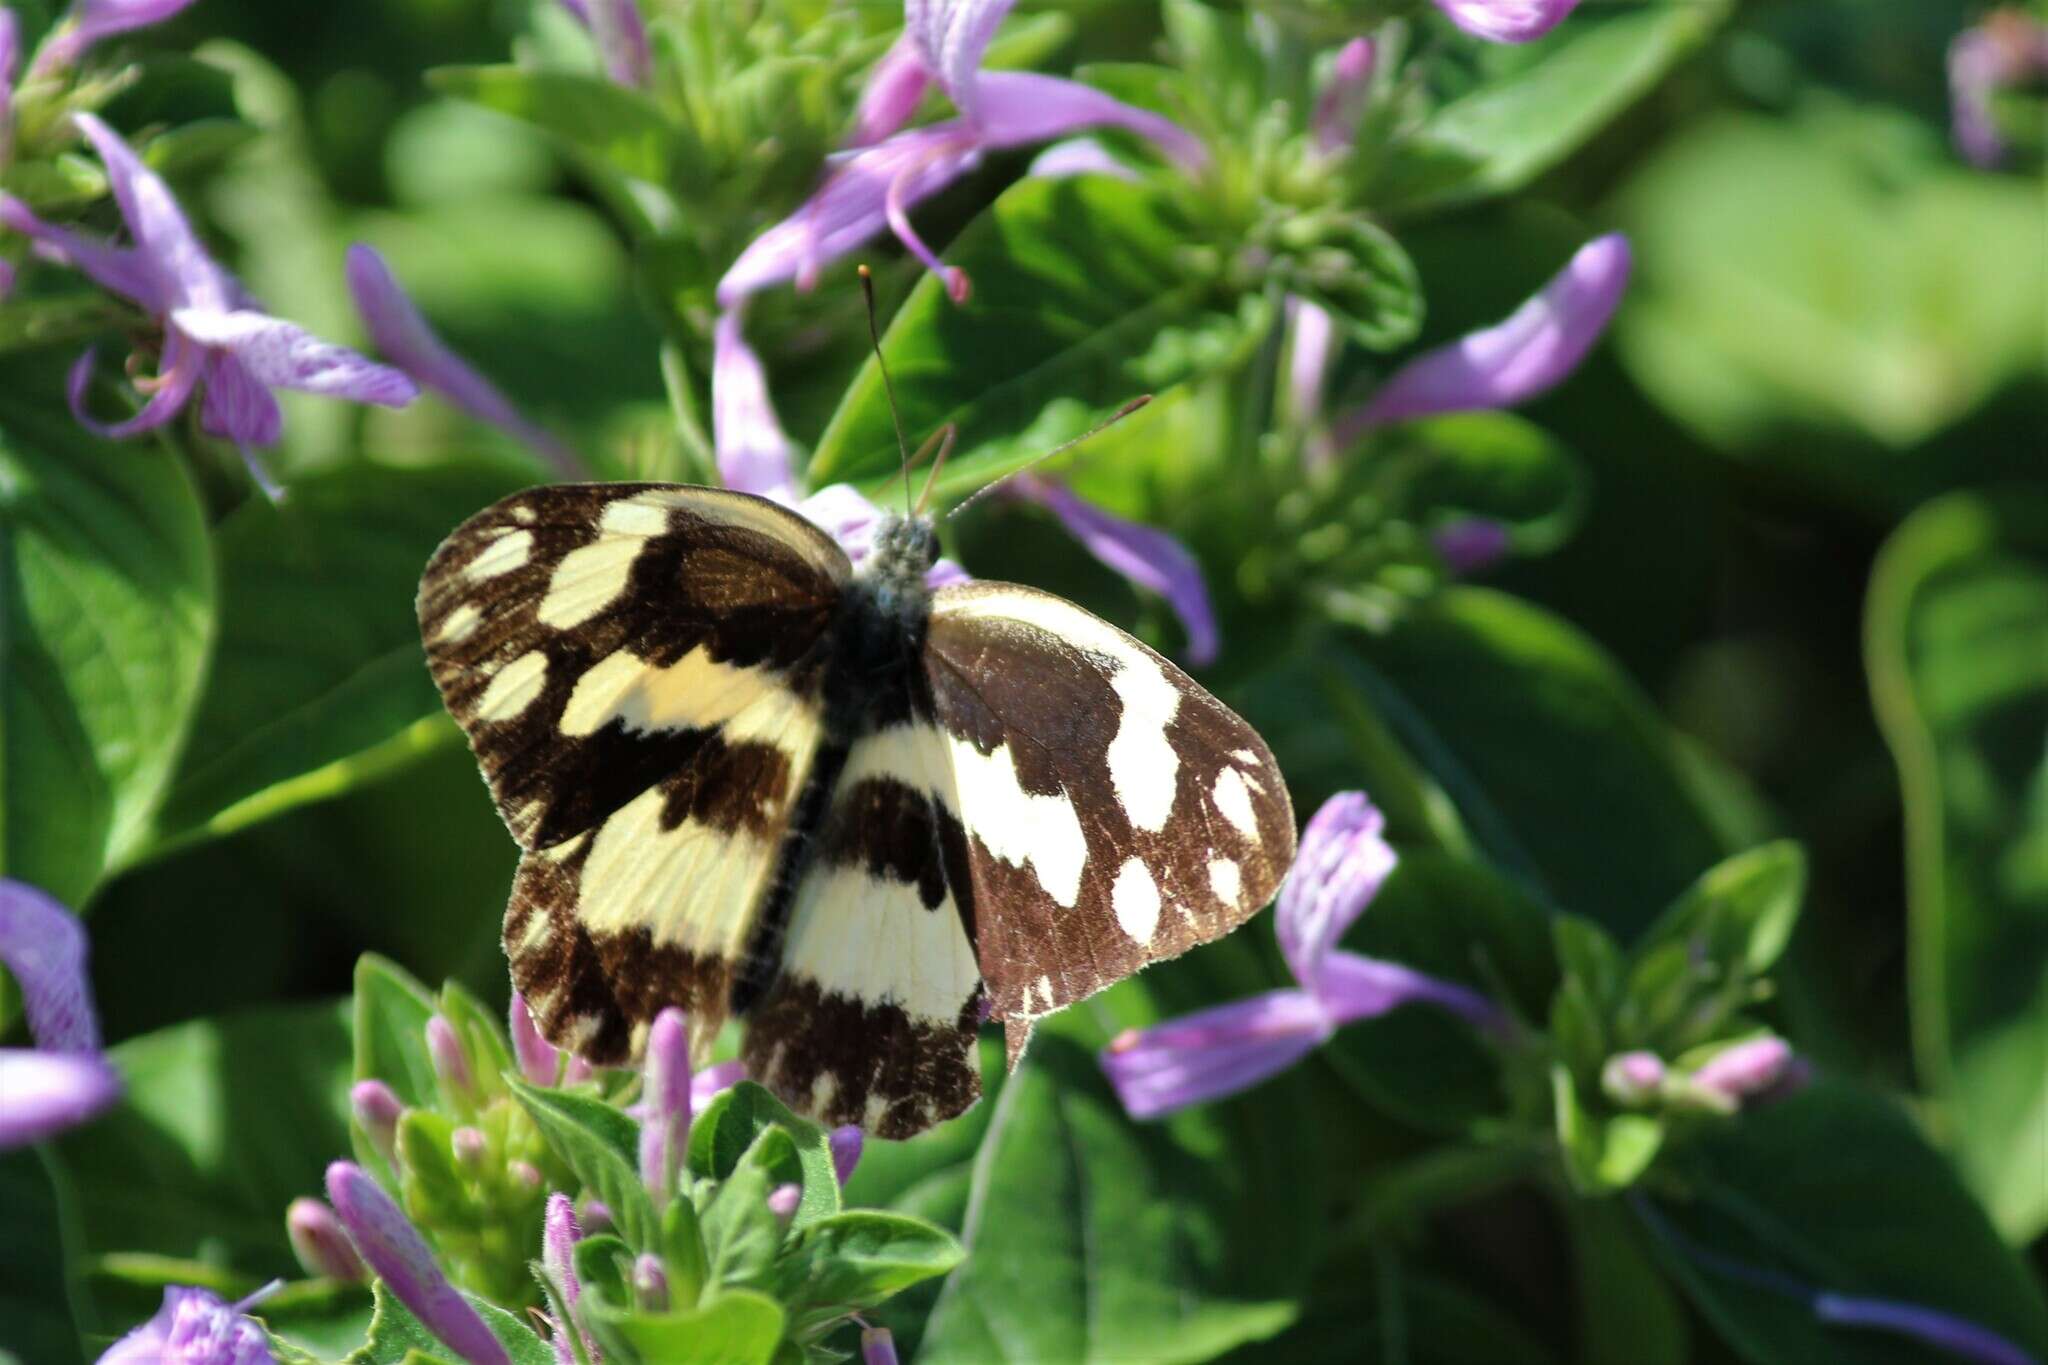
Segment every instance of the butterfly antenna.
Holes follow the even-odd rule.
[[[953,423],[945,423],[935,435],[941,439],[933,465],[917,502],[915,515],[922,518],[925,514],[936,485],[936,481],[953,446],[957,432]]]
[[[912,461],[900,413],[893,390],[893,384],[880,343],[874,287],[870,269],[863,263],[856,268],[863,294],[871,345],[881,375],[902,461],[901,473],[905,487],[906,513],[910,513],[909,494],[909,473]]]
[[[1147,406],[1153,399],[1153,395],[1147,394],[1130,400],[1110,416],[1089,430],[1036,457],[1028,463],[978,490],[954,507],[947,515],[950,519],[1011,481],[1039,465],[1073,449]]]

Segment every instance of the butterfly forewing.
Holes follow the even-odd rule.
[[[978,956],[993,1014],[1007,1022],[1013,1063],[1033,1020],[1235,928],[1265,904],[1292,862],[1295,838],[1290,800],[1269,750],[1251,727],[1160,655],[1079,607],[1044,592],[1007,584],[976,583],[943,589],[935,595],[924,658],[931,703],[951,760],[951,805],[966,832]]]
[[[418,607],[431,670],[449,708],[469,737],[507,825],[526,849],[506,917],[506,945],[514,977],[549,1037],[599,1062],[618,1062],[637,1049],[637,1035],[664,1003],[691,1008],[707,1039],[725,1012],[733,972],[818,745],[825,634],[849,565],[833,543],[803,520],[759,499],[710,489],[623,484],[550,487],[513,496],[462,525],[437,552],[424,577]]]

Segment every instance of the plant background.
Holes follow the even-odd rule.
[[[1797,1104],[1751,1117],[1721,1159],[1820,1272],[1939,1287],[2038,1352],[2048,1340],[2048,967],[2048,560],[2041,179],[1970,171],[1947,148],[1943,48],[1977,11],[1959,0],[1781,0],[1741,5],[1701,43],[1646,58],[1645,94],[1523,192],[1401,226],[1428,292],[1426,343],[1502,317],[1596,230],[1629,231],[1640,269],[1611,339],[1567,385],[1522,412],[1563,446],[1582,519],[1556,549],[1444,591],[1383,638],[1270,639],[1226,610],[1221,680],[1275,743],[1303,812],[1334,788],[1367,785],[1413,844],[1429,799],[1446,792],[1520,891],[1426,856],[1361,935],[1424,964],[1491,895],[1534,894],[1630,936],[1718,857],[1779,834],[1806,846],[1812,880],[1774,1017],[1828,1079]],[[290,1268],[281,1212],[346,1147],[347,991],[362,950],[503,1000],[498,925],[514,852],[416,662],[409,606],[419,563],[446,528],[526,476],[512,447],[430,404],[396,415],[288,401],[289,537],[256,505],[201,525],[232,493],[136,448],[111,485],[49,395],[69,355],[10,337],[0,363],[9,498],[57,513],[13,523],[4,604],[20,620],[61,591],[90,606],[143,588],[153,657],[125,737],[50,723],[37,677],[91,641],[14,638],[5,683],[5,866],[89,911],[103,1021],[134,1086],[129,1108],[47,1151],[0,1158],[0,1344],[28,1361],[65,1361],[149,1311],[157,1283],[211,1263],[224,1287]],[[958,1223],[978,1189],[980,1234],[935,1317],[927,1294],[892,1316],[904,1345],[969,1359],[1005,1339],[1047,1356],[1278,1357],[1756,1359],[1814,1344],[1785,1311],[1686,1265],[1611,1202],[1570,1202],[1514,1178],[1452,1208],[1407,1209],[1396,1174],[1468,1129],[1491,1078],[1436,1021],[1398,1016],[1363,1027],[1254,1097],[1144,1129],[1121,1119],[1083,1049],[1123,1024],[1256,990],[1278,979],[1268,926],[1075,1012],[1009,1092],[916,1147],[872,1153],[848,1196]],[[271,309],[329,336],[354,335],[339,260],[355,239],[383,249],[452,344],[613,473],[679,475],[659,358],[665,314],[571,156],[529,127],[434,92],[425,69],[502,60],[530,16],[515,0],[203,1],[148,45],[207,44],[217,72],[174,71],[127,97],[126,123],[233,115],[187,202]],[[1091,495],[1168,523],[1230,396],[1208,390],[1144,416],[1075,467]],[[965,527],[961,556],[977,574],[1049,586],[1170,641],[1163,619],[1029,512],[998,505]],[[1153,53],[1155,7],[1095,1],[1021,8],[1063,14],[1062,62]],[[784,419],[814,440],[859,358],[833,354],[775,374]],[[1025,157],[999,157],[919,217],[941,244],[1019,173]],[[1589,5],[1542,47],[1545,55],[1651,7]],[[77,781],[76,742],[97,748],[105,786]],[[197,698],[189,741],[164,744]]]

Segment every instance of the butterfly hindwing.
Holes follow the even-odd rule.
[[[707,1040],[725,1014],[734,974],[819,744],[823,658],[828,625],[849,567],[838,548],[805,521],[763,500],[717,490],[624,484],[542,488],[507,499],[457,529],[429,564],[418,604],[431,669],[450,709],[468,735],[508,826],[526,849],[507,911],[506,944],[513,975],[548,1038],[600,1063],[625,1061],[662,1005],[690,1008]]]
[[[931,704],[950,758],[951,800],[966,835],[978,957],[993,1015],[1007,1021],[1013,1063],[1035,1019],[1235,928],[1266,904],[1294,858],[1292,806],[1272,755],[1251,727],[1160,655],[1071,602],[1017,585],[980,582],[945,588],[935,595],[924,654]]]

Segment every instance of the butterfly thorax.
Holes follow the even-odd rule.
[[[831,653],[824,678],[826,736],[844,743],[906,721],[913,705],[913,685],[930,618],[930,593],[924,577],[937,557],[939,542],[929,520],[885,514],[876,534],[873,550],[843,591],[830,635]]]

